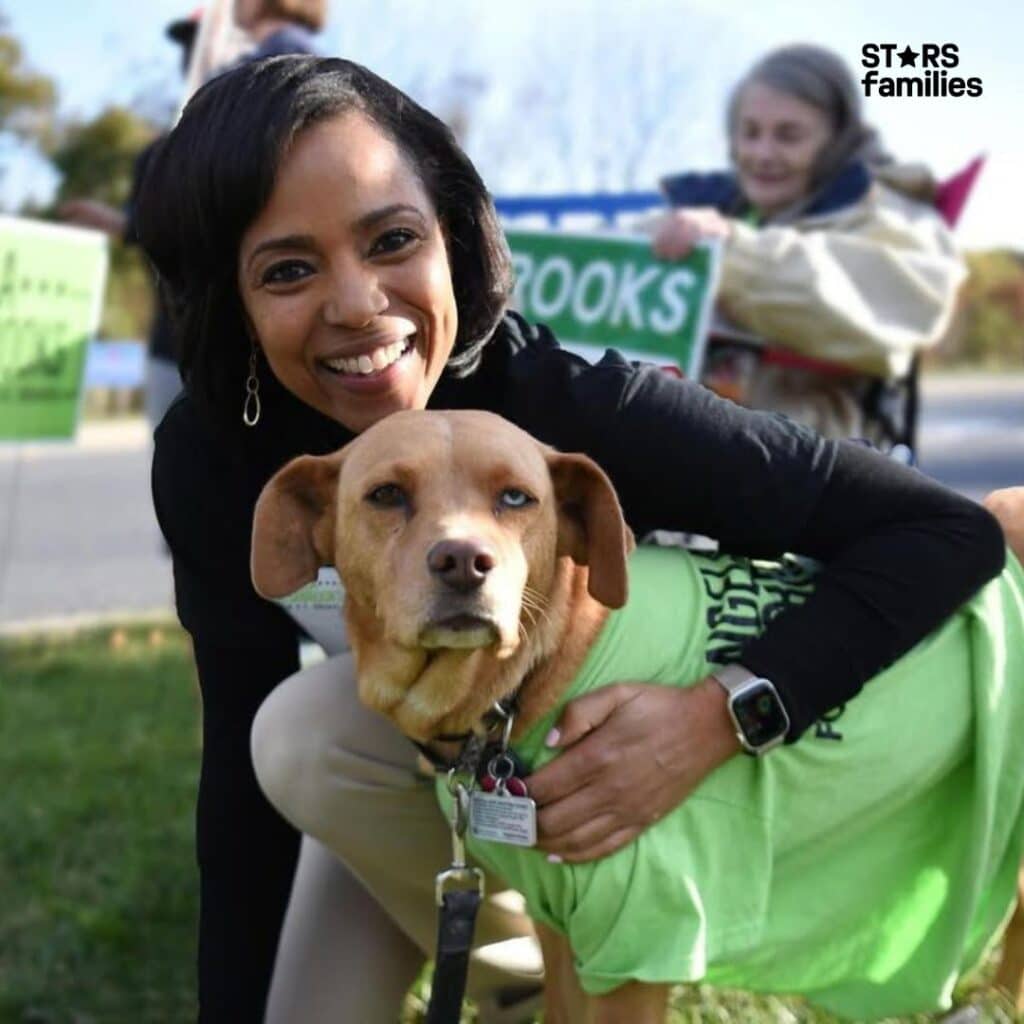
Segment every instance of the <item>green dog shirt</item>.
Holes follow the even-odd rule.
[[[470,839],[471,857],[524,894],[532,917],[569,936],[583,989],[599,995],[631,980],[659,983],[702,982],[765,992],[799,992],[827,1010],[858,1019],[947,1008],[956,978],[985,954],[1013,905],[1024,842],[1024,763],[1018,740],[1024,733],[1024,573],[1011,555],[1006,570],[942,626],[864,688],[858,697],[798,741],[759,759],[738,755],[717,770],[679,807],[614,855],[584,865],[550,864],[541,851]],[[796,562],[764,563],[724,556],[704,557],[673,549],[641,547],[631,556],[629,604],[612,613],[564,700],[621,680],[686,686],[739,655],[742,644],[790,604],[805,599],[814,578]],[[514,744],[519,756],[534,769],[558,754],[542,743],[559,714],[554,711]]]

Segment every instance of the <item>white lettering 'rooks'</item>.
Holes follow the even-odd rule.
[[[536,263],[533,257],[524,253],[513,253],[513,264],[517,281],[517,302],[543,319],[553,320],[568,313],[584,325],[605,321],[616,327],[625,327],[637,330],[647,329],[666,336],[682,330],[691,312],[687,294],[697,285],[697,278],[690,269],[652,266],[641,268],[630,262],[618,264],[602,260],[589,261],[578,267],[565,257],[553,255]]]

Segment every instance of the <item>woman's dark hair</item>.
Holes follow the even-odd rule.
[[[217,410],[235,414],[243,388],[251,346],[237,286],[237,261],[242,236],[270,198],[279,168],[295,138],[308,127],[355,109],[395,142],[417,173],[435,207],[446,241],[459,320],[455,343],[446,371],[457,376],[471,373],[505,309],[512,282],[508,249],[491,199],[476,170],[443,123],[389,83],[358,64],[339,59],[291,55],[242,65],[205,84],[188,103],[178,124],[158,146],[149,164],[134,212],[139,240],[157,271],[163,298],[175,323],[182,374],[194,395]]]

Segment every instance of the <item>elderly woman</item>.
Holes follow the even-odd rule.
[[[931,205],[934,183],[923,168],[897,165],[883,153],[873,131],[863,124],[858,86],[841,58],[815,45],[792,45],[774,51],[757,63],[736,87],[728,104],[727,126],[733,173],[673,175],[663,180],[662,189],[675,209],[658,224],[654,240],[655,252],[666,258],[683,257],[700,238],[722,238],[723,256],[717,306],[726,324],[710,351],[705,383],[750,407],[783,412],[832,437],[859,436],[880,444],[898,439],[902,411],[897,383],[907,376],[915,354],[943,338],[966,270],[946,227]],[[741,344],[746,333],[769,346]],[[739,336],[739,346],[724,343]]]
[[[152,484],[157,514],[173,555],[178,614],[192,637],[203,698],[203,760],[196,822],[201,889],[200,974],[201,1021],[255,1022],[261,1018],[299,838],[260,795],[250,758],[250,728],[262,702],[251,743],[260,779],[286,817],[321,842],[305,841],[267,1015],[268,1021],[391,1021],[435,936],[432,878],[451,850],[430,782],[417,772],[415,751],[386,721],[360,707],[348,654],[298,672],[299,625],[287,610],[256,595],[248,568],[254,504],[264,484],[290,457],[331,452],[394,410],[475,407],[501,413],[552,446],[591,454],[615,481],[628,521],[639,534],[658,527],[715,535],[728,550],[763,556],[792,549],[824,562],[815,594],[779,613],[763,635],[742,647],[742,672],[769,679],[792,724],[772,739],[794,741],[933,628],[1002,565],[1003,545],[997,525],[982,508],[858,445],[828,441],[791,422],[737,408],[702,388],[609,354],[595,367],[561,349],[549,331],[508,313],[510,258],[489,195],[446,127],[393,86],[347,60],[282,57],[237,68],[200,89],[154,159],[139,206],[139,232],[177,316],[186,389],[157,431]],[[543,849],[568,861],[598,857],[625,845],[740,749],[721,685],[710,675],[686,690],[623,679],[610,702],[574,701],[550,741],[567,749],[531,778]],[[485,943],[528,933],[528,922],[494,900],[481,912],[480,933]],[[535,980],[529,956],[517,964],[478,961],[477,988]]]

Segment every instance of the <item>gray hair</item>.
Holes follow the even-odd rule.
[[[734,143],[739,103],[745,88],[752,83],[760,83],[812,106],[825,114],[831,126],[832,138],[818,156],[811,178],[811,194],[800,201],[797,209],[786,210],[783,216],[788,220],[810,205],[823,188],[853,159],[860,158],[871,168],[891,162],[873,129],[863,121],[862,100],[854,78],[844,59],[826,48],[810,44],[793,44],[776,49],[759,60],[733,89],[727,107],[727,130],[730,143],[730,155],[735,164]]]

